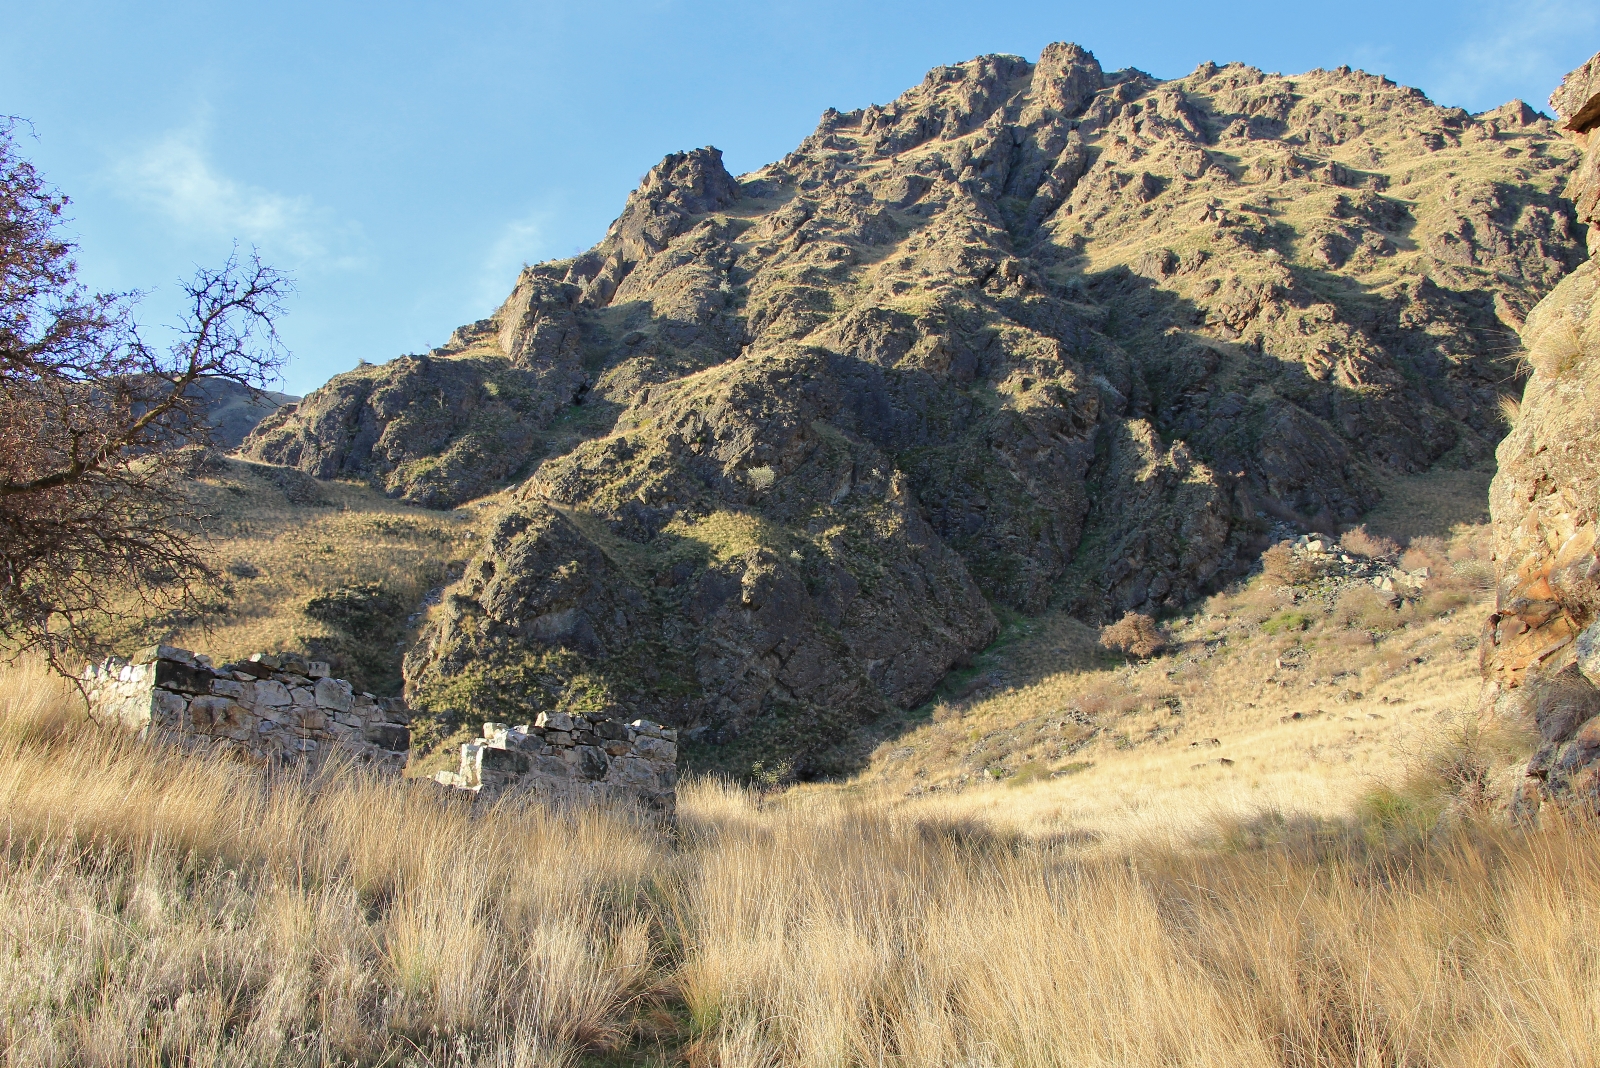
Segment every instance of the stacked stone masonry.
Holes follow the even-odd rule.
[[[643,719],[627,723],[604,718],[555,712],[539,714],[535,723],[512,727],[502,723],[484,723],[482,738],[462,746],[459,771],[436,772],[434,780],[446,786],[474,792],[480,800],[490,800],[511,792],[527,792],[553,804],[569,805],[621,801],[636,802],[652,812],[671,816],[675,810],[677,731]]]
[[[410,715],[402,701],[355,691],[349,682],[329,677],[328,664],[286,655],[257,654],[244,661],[214,667],[209,657],[165,645],[148,648],[129,662],[114,658],[85,669],[83,680],[92,719],[145,736],[167,737],[189,747],[225,752],[261,763],[316,765],[338,750],[385,772],[403,771],[410,747]]]

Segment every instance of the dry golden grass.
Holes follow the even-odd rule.
[[[842,1065],[1591,1066],[1600,1058],[1599,840],[1594,828],[1550,819],[1529,834],[1465,815],[1420,834],[1376,835],[1329,822],[1261,819],[1207,842],[1086,857],[1070,842],[1011,833],[976,814],[942,815],[863,795],[802,790],[764,796],[705,779],[686,786],[676,836],[610,812],[549,813],[506,807],[478,815],[421,785],[374,781],[349,768],[319,781],[278,780],[93,732],[76,719],[70,695],[40,675],[17,669],[0,682],[0,804],[6,839],[0,885],[0,1064],[20,1065],[271,1064],[838,1066]]]
[[[687,840],[699,855],[682,891],[687,950],[679,989],[701,1034],[692,1050],[720,1065],[1580,1065],[1600,1056],[1600,1010],[1589,984],[1600,975],[1600,956],[1584,928],[1599,912],[1600,848],[1589,829],[1551,823],[1527,838],[1481,826],[1459,829],[1423,850],[1370,852],[1338,833],[1283,827],[1273,848],[1197,855],[1150,851],[1101,863],[986,833],[981,824],[904,817],[838,797],[758,807],[745,796],[702,789],[695,792]]]
[[[363,484],[313,481],[295,473],[237,461],[222,461],[206,466],[192,485],[199,505],[205,514],[209,548],[227,581],[216,612],[204,618],[168,618],[111,628],[105,638],[121,654],[157,640],[208,653],[219,660],[245,657],[254,652],[292,650],[331,660],[339,674],[384,695],[399,693],[400,642],[408,633],[407,616],[460,568],[477,533],[478,508],[441,512],[404,505]],[[401,606],[390,626],[370,634],[348,633],[335,624],[310,618],[303,610],[310,599],[341,588],[369,584],[382,588]],[[274,477],[288,480],[289,494],[280,488]]]
[[[909,729],[880,744],[867,771],[851,784],[807,787],[811,791],[871,794],[890,804],[939,818],[977,818],[1009,831],[1115,853],[1155,843],[1176,847],[1218,827],[1275,812],[1310,818],[1351,819],[1364,796],[1404,775],[1432,741],[1478,707],[1477,640],[1487,606],[1488,528],[1459,525],[1450,539],[1418,537],[1407,552],[1410,568],[1429,567],[1430,579],[1400,606],[1392,605],[1369,586],[1352,586],[1336,597],[1287,591],[1261,579],[1211,599],[1192,614],[1169,622],[1167,654],[1133,665],[1096,653],[1093,631],[1056,615],[1010,623],[1000,647],[979,658],[969,681],[953,684]]]
[[[578,1047],[602,1048],[620,1038],[628,1007],[651,978],[648,884],[661,866],[664,843],[620,815],[595,810],[566,817],[508,807],[480,817],[426,789],[340,768],[317,780],[269,779],[252,769],[194,758],[99,732],[74,715],[75,695],[28,669],[14,669],[0,688],[0,814],[7,849],[0,881],[0,1047],[5,1065],[433,1063],[567,1064]]]

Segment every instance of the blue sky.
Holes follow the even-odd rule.
[[[597,241],[640,176],[666,152],[714,143],[737,174],[791,150],[829,105],[845,110],[891,99],[935,65],[994,51],[1035,57],[1047,42],[1070,39],[1092,50],[1108,69],[1134,65],[1159,77],[1183,76],[1201,62],[1239,60],[1284,73],[1347,63],[1419,87],[1440,103],[1481,111],[1518,96],[1541,108],[1562,75],[1600,48],[1600,3],[1582,2],[1370,3],[968,3],[719,2],[447,3],[105,3],[0,1],[0,112],[32,120],[21,147],[73,201],[71,226],[85,282],[96,289],[146,290],[142,316],[156,329],[173,318],[176,281],[199,263],[218,264],[237,240],[295,275],[299,289],[281,326],[294,355],[285,388],[303,393],[362,359],[378,362],[442,343],[456,325],[488,314],[510,289],[521,263],[568,255]]]

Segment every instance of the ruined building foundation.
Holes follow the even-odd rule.
[[[402,700],[355,691],[349,682],[330,677],[329,665],[290,654],[257,654],[246,660],[217,666],[206,656],[162,644],[145,650],[128,662],[114,658],[86,669],[82,677],[92,719],[145,737],[169,739],[189,748],[232,755],[255,763],[314,767],[338,752],[386,773],[401,774],[410,758],[410,713]],[[431,781],[487,801],[523,791],[554,805],[632,802],[655,814],[671,816],[675,811],[677,731],[643,719],[625,723],[597,716],[544,711],[527,725],[485,724],[482,738],[462,746],[459,772],[437,772]]]

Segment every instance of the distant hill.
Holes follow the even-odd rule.
[[[206,379],[196,387],[196,393],[206,401],[215,446],[225,451],[236,449],[263,418],[285,405],[296,403],[302,398],[269,390],[255,393],[240,385],[226,380]]]

